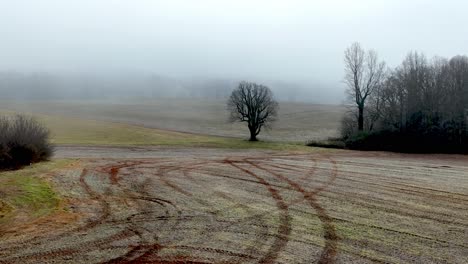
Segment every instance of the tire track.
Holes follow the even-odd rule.
[[[79,225],[54,234],[32,238],[20,238],[0,243],[0,263],[38,263],[53,262],[108,263],[237,263],[247,262],[274,263],[310,262],[313,257],[319,258],[319,263],[346,262],[347,258],[377,262],[390,259],[405,261],[417,259],[436,261],[448,260],[448,252],[460,260],[466,247],[457,232],[464,232],[467,225],[461,225],[463,212],[451,217],[449,212],[463,209],[464,198],[454,192],[434,190],[431,185],[413,186],[409,184],[412,176],[392,177],[377,175],[386,168],[379,169],[376,175],[349,171],[348,167],[340,163],[340,172],[350,172],[350,177],[338,177],[337,163],[330,157],[322,154],[270,154],[262,152],[250,157],[241,154],[230,158],[212,157],[157,158],[89,160],[85,168],[73,175],[72,193],[80,191],[78,212],[83,212],[86,218]],[[428,233],[436,228],[429,227],[419,230],[406,229],[404,225],[387,225],[376,222],[380,216],[367,222],[360,222],[356,214],[345,215],[335,207],[325,208],[324,204],[346,204],[347,208],[361,208],[387,214],[398,214],[421,223],[433,220],[438,228],[434,234]],[[420,255],[404,250],[395,244],[380,242],[373,237],[372,232],[402,239],[407,246],[416,243],[423,249],[433,248],[441,250],[442,255],[431,258],[431,254],[425,252]],[[422,207],[398,208],[398,199],[386,199],[393,193],[416,203],[423,198],[435,199],[429,204],[438,206],[434,212]],[[343,239],[338,237],[335,224],[339,227],[370,231],[357,234],[343,233]],[[359,192],[370,189],[383,193],[366,199]],[[317,225],[312,227],[306,218],[311,218]],[[372,256],[366,255],[366,249],[377,254]],[[337,250],[338,242],[342,246],[339,257]],[[333,208],[333,217],[326,212]],[[92,259],[92,254],[97,254],[100,258]],[[454,202],[455,197],[463,198]],[[448,209],[443,211],[445,202]],[[15,245],[14,240],[21,242]]]
[[[228,164],[244,172],[260,181],[260,183],[266,187],[275,201],[277,206],[280,211],[280,223],[278,229],[278,233],[280,237],[276,239],[266,254],[262,259],[260,259],[259,263],[271,263],[277,259],[279,253],[286,245],[289,240],[289,236],[291,231],[291,220],[288,211],[288,205],[284,201],[278,190],[273,187],[263,178],[254,173],[253,172],[238,165],[233,161],[229,159],[225,159],[224,163]]]
[[[337,244],[339,238],[337,234],[331,217],[327,213],[325,209],[321,207],[316,198],[315,195],[327,188],[331,184],[336,180],[337,174],[336,162],[330,160],[334,164],[334,168],[332,172],[332,175],[329,180],[326,184],[312,191],[307,191],[304,189],[296,182],[274,171],[263,166],[257,164],[253,162],[246,158],[245,161],[252,166],[265,171],[286,182],[297,191],[301,193],[305,199],[309,202],[309,204],[317,213],[319,218],[322,223],[323,228],[324,232],[325,246],[323,250],[318,263],[335,263],[336,259],[337,251]]]
[[[193,182],[197,184],[195,180],[189,175],[189,171],[190,172],[196,168],[201,166],[205,166],[211,164],[223,164],[223,162],[215,161],[205,161],[201,162],[197,162],[182,167],[180,166],[172,168],[170,171],[178,171],[176,170],[182,171],[184,177],[189,179]],[[212,229],[214,228],[207,224],[205,230],[199,233],[200,240],[209,240],[210,237],[216,234],[215,230],[216,231],[220,231],[221,227]],[[191,195],[184,194],[188,196],[193,200],[203,205],[209,206],[210,204],[201,199],[196,198]],[[231,255],[232,259],[226,262],[229,263],[237,263],[239,260],[236,261],[236,255]],[[235,206],[241,206],[246,206],[242,204],[237,204]],[[257,241],[265,238],[263,237],[259,237]],[[169,186],[174,187],[175,185],[171,183]],[[172,248],[174,247],[169,245],[167,248]],[[221,197],[226,197],[226,195],[221,195]],[[211,214],[216,214],[216,212],[211,212]],[[175,187],[176,190],[181,188]],[[227,210],[225,208],[219,210]],[[202,188],[204,186],[198,185]],[[159,176],[165,176],[164,174]]]
[[[258,214],[257,214],[252,217],[246,218],[241,221],[241,222],[245,222],[245,220],[256,219],[254,218],[262,217],[271,212],[264,212],[266,213]],[[197,164],[194,166],[188,166],[183,169],[185,170],[191,170],[195,168],[195,166],[205,165],[207,164],[203,163],[201,164]],[[292,202],[292,204],[298,203],[303,201],[305,199],[301,198]],[[257,184],[262,184],[262,182],[260,181],[251,181]],[[277,239],[281,239],[285,236],[276,236]],[[314,170],[312,170],[314,169],[310,170],[310,174],[313,174]],[[232,223],[235,224],[240,224],[240,222],[238,220],[236,223]],[[268,229],[269,229],[269,226],[263,226]],[[305,176],[302,178],[306,178],[310,176]],[[184,172],[184,176],[188,176],[185,174]],[[238,179],[240,178],[236,178],[234,179]],[[225,163],[224,160],[223,163]],[[209,231],[214,231],[212,230],[211,230]],[[253,249],[253,248],[254,247],[250,248]],[[217,163],[216,161],[215,163]]]
[[[131,246],[129,251],[124,255],[113,259],[105,263],[140,263],[150,255],[158,252],[164,247],[159,243],[149,242],[149,244],[143,240],[143,234],[152,232],[141,227],[134,221],[137,216],[145,216],[144,222],[148,222],[148,214],[152,214],[154,211],[149,211],[146,205],[139,202],[140,201],[155,203],[165,208],[165,220],[162,226],[158,226],[162,229],[169,224],[169,220],[171,220],[169,211],[164,204],[169,204],[176,210],[177,214],[175,218],[175,223],[170,227],[166,229],[173,230],[181,220],[181,210],[172,202],[166,199],[159,198],[150,196],[144,186],[151,186],[148,182],[151,179],[147,178],[141,185],[139,184],[133,192],[139,193],[136,195],[132,194],[129,189],[124,189],[123,191],[127,198],[137,201],[137,205],[140,208],[139,213],[133,214],[127,217],[124,221],[130,224],[129,229],[138,230],[140,237],[140,243],[135,246]],[[144,162],[135,162],[130,164],[125,162],[121,167],[112,166],[109,171],[111,179],[114,178],[118,179],[118,173],[121,168],[132,168],[133,173],[135,174],[139,171],[134,167],[146,163]],[[120,185],[118,180],[113,183]],[[153,236],[156,241],[158,240],[157,236]]]
[[[252,214],[253,210],[248,206],[242,203],[235,202],[233,198],[225,193],[226,192],[214,191],[215,195],[230,202],[234,204],[234,205],[227,208],[223,208],[209,213],[216,215],[220,212],[223,212],[232,208],[241,208],[249,214]],[[268,233],[269,227],[264,225],[262,227],[263,232],[261,231],[254,234],[255,240],[249,243],[252,245],[245,249],[246,254],[251,254],[256,253],[256,255],[260,255],[257,249],[258,246],[263,244],[266,238],[263,234]],[[221,161],[212,161],[214,162],[199,164],[195,164],[194,166],[186,167],[182,170],[184,177],[188,179],[195,184],[202,188],[205,187],[198,182],[195,178],[190,175],[193,170],[198,169],[198,172],[200,166],[216,165],[216,166],[225,164]],[[206,227],[200,234],[200,235],[208,233],[214,234],[213,230],[219,232],[227,227],[214,229],[210,226],[206,226]],[[226,263],[238,263],[241,261],[234,256],[226,261]],[[261,216],[255,220],[264,223],[264,216]],[[249,233],[250,237],[253,235]],[[203,175],[207,176],[206,174]],[[218,219],[215,220],[218,221]]]

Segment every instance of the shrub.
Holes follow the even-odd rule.
[[[53,148],[49,142],[49,130],[33,118],[22,115],[17,115],[12,117],[0,117],[0,169],[16,169],[32,163],[46,160],[52,156]]]
[[[388,151],[410,153],[459,153],[468,154],[468,140],[459,141],[459,137],[451,137],[446,131],[434,126],[410,131],[386,130],[382,130],[371,132],[361,131],[363,132],[355,132],[347,137],[333,138],[323,141],[310,141],[306,142],[306,146],[312,146],[316,147],[360,150],[369,151]]]
[[[438,129],[434,128],[421,131],[410,131],[404,132],[388,130],[385,130],[373,132],[363,132],[357,133],[347,138],[345,141],[346,148],[358,150],[376,150],[391,151],[413,153],[468,153],[468,145],[466,142],[462,143],[451,140],[447,135]]]
[[[325,148],[332,148],[341,149],[345,148],[345,143],[343,139],[339,138],[329,138],[326,140],[311,140],[306,142],[306,145],[309,146]]]

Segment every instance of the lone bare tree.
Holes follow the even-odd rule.
[[[364,129],[364,113],[366,101],[381,84],[384,79],[385,62],[378,62],[378,56],[376,52],[372,50],[366,51],[361,47],[359,43],[353,43],[350,47],[345,50],[345,55],[344,59],[345,65],[345,76],[344,81],[348,87],[347,91],[351,99],[355,102],[358,109],[358,130],[361,131]]]
[[[247,123],[250,133],[250,141],[257,141],[257,136],[263,127],[268,127],[272,122],[276,120],[278,107],[278,103],[274,100],[272,91],[267,86],[261,85],[255,83],[242,81],[232,93],[228,100],[227,105],[230,112],[230,121],[233,122],[238,121]]]

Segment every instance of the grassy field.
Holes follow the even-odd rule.
[[[91,145],[133,146],[131,145],[144,146],[149,146],[153,145],[164,146],[206,147],[239,148],[259,148],[282,149],[307,149],[298,143],[262,142],[256,142],[252,143],[242,139],[217,136],[212,136],[186,133],[149,128],[139,126],[102,121],[88,120],[76,118],[68,118],[53,116],[46,116],[42,115],[37,117],[51,130],[52,142],[56,144]]]
[[[122,123],[106,121],[90,120],[74,117],[67,117],[56,115],[32,114],[35,118],[47,127],[51,133],[51,143],[59,145],[88,145],[111,146],[157,146],[202,147],[250,149],[301,150],[309,150],[300,142],[286,142],[270,141],[250,142],[241,138],[204,135],[157,129]],[[11,111],[3,111],[4,114],[10,115],[16,113]]]
[[[71,161],[61,159],[32,165],[23,169],[15,171],[0,172],[0,232],[4,233],[10,228],[13,223],[19,224],[19,222],[24,223],[31,222],[37,219],[48,215],[58,210],[61,202],[59,197],[55,192],[46,179],[44,179],[45,175],[52,173],[57,170],[65,167],[71,163]]]
[[[225,101],[221,100],[181,99],[168,99],[153,101],[143,100],[132,100],[128,99],[124,101],[71,101],[31,102],[27,101],[1,102],[1,109],[8,110],[46,114],[65,117],[72,117],[90,120],[110,121],[152,128],[201,134],[233,137],[240,138],[248,138],[248,131],[244,124],[231,124],[227,122],[228,118]],[[279,142],[283,141],[303,143],[308,140],[315,139],[323,139],[337,135],[341,118],[344,111],[344,107],[333,105],[324,105],[301,103],[280,102],[279,121],[275,123],[272,130],[264,130],[260,135],[260,139]]]
[[[105,104],[75,102],[49,104],[28,105],[30,111],[51,130],[53,143],[62,146],[61,158],[15,171],[0,173],[0,263],[185,263],[468,263],[468,157],[460,155],[419,155],[322,149],[307,147],[295,136],[290,138],[280,136],[296,129],[308,131],[309,113],[295,110],[290,128],[285,128],[265,141],[252,143],[223,125],[217,115],[199,117],[201,113],[220,112],[221,102],[205,104],[207,109],[189,110],[200,106],[201,102],[183,104],[179,118],[155,106],[154,102],[143,103],[141,107],[136,104],[109,103]],[[171,119],[181,131],[194,125],[195,134],[155,128]],[[305,134],[311,135],[321,130],[314,129]],[[27,109],[20,104],[11,108]],[[327,127],[325,120],[320,125]]]

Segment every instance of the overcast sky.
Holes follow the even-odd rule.
[[[390,66],[397,66],[410,49],[424,52],[430,57],[434,55],[449,56],[468,53],[468,1],[462,0],[443,1],[429,0],[339,0],[309,1],[238,0],[234,1],[212,0],[161,1],[155,0],[0,0],[0,70],[31,71],[63,71],[67,72],[96,71],[120,71],[151,72],[174,77],[254,78],[293,81],[316,81],[338,90],[342,89],[343,65],[343,50],[354,41],[358,41],[366,48],[374,48]]]

